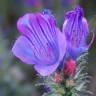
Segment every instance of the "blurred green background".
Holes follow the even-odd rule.
[[[20,34],[17,29],[16,24],[17,21],[19,17],[25,14],[25,13],[32,12],[42,11],[44,9],[50,9],[56,18],[58,26],[59,26],[62,31],[62,26],[64,19],[64,15],[67,11],[72,10],[75,6],[79,4],[83,7],[85,14],[86,18],[87,18],[89,23],[90,31],[95,33],[96,34],[96,11],[96,0],[0,0],[0,96],[41,96],[44,91],[45,90],[41,87],[39,88],[34,86],[38,80],[39,77],[37,75],[33,67],[34,66],[24,64],[14,56],[13,55],[11,51],[11,49],[16,39]],[[93,76],[92,77],[91,82],[88,87],[94,94],[93,96],[96,96],[96,57],[95,59],[96,53],[96,37],[92,45],[92,46],[89,51],[88,60],[88,69],[89,75]]]

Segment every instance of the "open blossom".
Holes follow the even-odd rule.
[[[59,65],[62,60],[64,55],[65,55],[66,49],[66,44],[65,37],[60,31],[57,27],[56,24],[55,19],[52,14],[51,15],[49,11],[47,12],[48,11],[41,13],[30,13],[26,14],[22,17],[20,17],[17,23],[17,27],[21,34],[16,41],[12,49],[13,54],[17,57],[22,61],[26,63],[27,64],[33,64],[36,71],[42,75],[42,76],[46,76],[49,75],[55,71]]]
[[[92,42],[91,40],[90,44],[87,44],[87,39],[90,34],[87,21],[84,16],[83,11],[83,9],[82,8],[78,6],[79,7],[77,7],[72,11],[67,12],[65,18],[65,20],[63,26],[63,32],[66,37],[67,43],[68,43],[67,50],[68,55],[72,58],[75,59],[79,56],[84,52],[86,52],[89,48],[91,44],[92,43],[94,38],[92,38]]]

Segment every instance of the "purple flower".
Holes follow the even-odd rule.
[[[67,50],[68,55],[72,57],[74,59],[75,59],[79,56],[84,52],[86,52],[89,48],[91,44],[92,43],[94,38],[92,40],[88,45],[87,43],[87,39],[90,34],[87,21],[86,20],[83,13],[83,9],[82,8],[78,6],[78,8],[77,6],[74,10],[67,13],[66,12],[65,20],[63,26],[63,33],[65,34],[67,43],[68,43]]]
[[[61,60],[62,60],[64,55],[65,55],[66,49],[66,45],[65,36],[60,31],[57,27],[56,24],[54,17],[50,13],[46,12],[42,12],[44,13],[29,13],[20,18],[17,23],[17,27],[21,34],[21,35],[16,41],[12,49],[13,54],[17,57],[22,61],[26,63],[27,64],[33,64],[36,71],[42,75],[42,76],[46,76],[49,75],[55,71],[60,64]]]

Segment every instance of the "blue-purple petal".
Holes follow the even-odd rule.
[[[25,15],[19,19],[17,23],[17,27],[21,33],[29,38],[31,42],[34,46],[37,51],[37,53],[35,53],[37,57],[37,59],[41,62],[43,63],[41,64],[47,64],[47,65],[51,63],[54,63],[58,60],[59,56],[58,58],[59,54],[58,45],[56,35],[57,32],[55,31],[56,27],[55,23],[54,25],[54,21],[53,17],[47,14],[36,13],[34,14],[29,13]]]
[[[78,48],[76,47],[74,47],[71,45],[72,46],[68,45],[67,50],[67,55],[68,59],[69,57],[74,59],[75,60],[83,53],[88,51],[88,48],[86,47],[82,47],[82,46]]]
[[[35,62],[34,56],[35,57],[33,52],[32,51],[32,45],[30,41],[24,36],[20,36],[16,41],[14,45],[13,46],[12,50],[13,54],[17,57],[22,61],[25,63],[30,64],[34,64]]]
[[[47,76],[53,73],[58,67],[63,59],[64,56],[66,52],[66,48],[67,44],[66,45],[65,35],[64,37],[63,32],[62,34],[58,28],[56,29],[58,32],[58,41],[60,54],[59,59],[57,62],[52,65],[48,66],[42,66],[42,64],[40,65],[35,65],[35,70],[43,76]]]
[[[34,67],[37,72],[41,74],[39,75],[46,76],[47,76],[51,74],[56,70],[59,65],[59,62],[58,62],[54,64],[49,66],[42,66],[42,64],[40,65],[35,65]]]
[[[49,14],[45,12],[43,13],[34,13],[36,14],[29,13],[20,18],[17,23],[17,27],[20,32],[22,36],[19,37],[15,43],[12,49],[13,52],[15,56],[19,58],[22,61],[28,64],[35,64],[34,66],[38,73],[39,73],[43,76],[49,75],[55,71],[58,67],[64,56],[66,51],[66,42],[65,37],[56,26],[56,23],[54,18],[53,15]]]
[[[66,17],[63,25],[63,32],[66,37],[67,42],[68,44],[67,49],[69,50],[67,50],[70,56],[76,59],[78,57],[84,52],[86,52],[88,49],[87,39],[90,34],[87,21],[84,16],[83,9],[79,6],[77,7],[72,11],[70,11],[66,13]]]

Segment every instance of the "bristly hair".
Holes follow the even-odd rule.
[[[88,52],[85,53],[78,58],[77,61],[76,73],[74,77],[70,76],[69,78],[64,78],[63,74],[62,77],[62,82],[60,83],[56,83],[54,80],[54,75],[55,73],[50,76],[46,77],[40,77],[43,78],[44,82],[42,83],[37,83],[36,86],[40,86],[43,85],[47,88],[44,89],[50,89],[49,91],[47,90],[47,92],[43,92],[45,93],[41,96],[86,96],[90,95],[91,96],[92,94],[93,93],[89,91],[87,87],[90,82],[91,77],[88,75],[87,70],[87,63],[88,57],[87,59]]]

